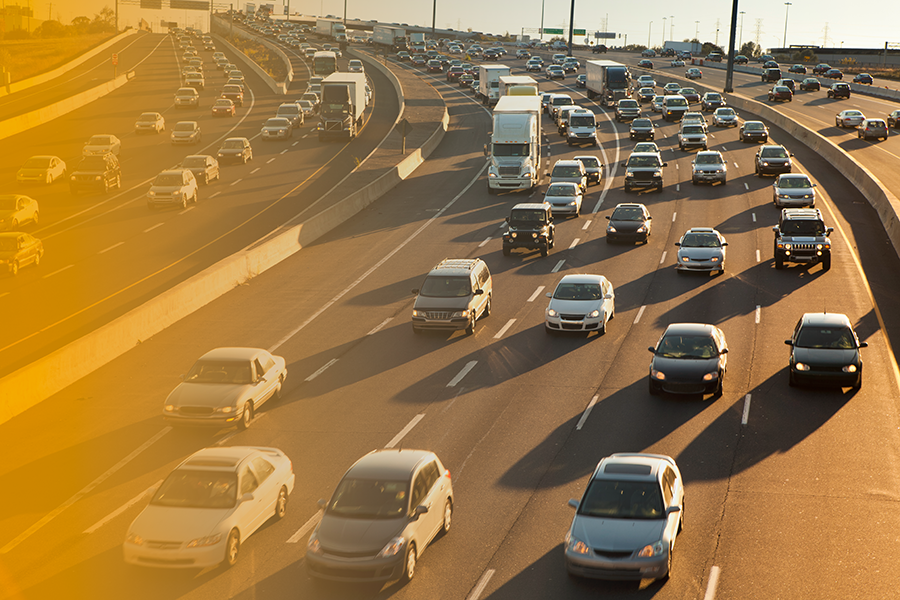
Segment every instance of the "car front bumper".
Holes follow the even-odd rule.
[[[727,172],[721,172],[719,173],[698,171],[692,174],[693,179],[700,182],[708,182],[712,183],[720,181],[724,183],[727,179]]]
[[[810,370],[806,371],[798,371],[793,364],[789,366],[794,383],[804,385],[812,385],[833,386],[850,387],[858,385],[861,380],[862,371],[859,367],[856,372],[850,373],[842,371],[840,367],[819,367],[810,365]]]
[[[196,569],[216,566],[225,559],[225,538],[214,546],[187,549],[182,547],[172,550],[135,545],[127,542],[123,543],[123,557],[126,564],[147,567],[182,569]]]
[[[306,562],[308,573],[313,577],[335,581],[381,582],[399,579],[403,572],[403,557],[405,553],[405,547],[403,552],[389,558],[366,557],[361,559],[336,557],[329,555],[319,555],[308,552],[306,554]]]
[[[569,573],[576,576],[593,579],[614,580],[626,580],[659,579],[666,575],[668,568],[668,554],[650,559],[625,559],[621,560],[605,559],[594,556],[587,557],[566,550],[565,555],[566,568]]]

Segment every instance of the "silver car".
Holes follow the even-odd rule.
[[[360,459],[345,473],[330,499],[318,501],[323,510],[322,519],[309,538],[306,553],[307,572],[314,578],[358,582],[389,581],[399,579],[407,582],[414,577],[418,559],[436,536],[445,534],[450,531],[454,500],[450,474],[435,454],[429,451],[405,449],[374,450]]]
[[[220,173],[218,161],[214,157],[207,155],[192,155],[184,158],[180,167],[191,171],[198,182],[207,185],[210,181],[220,179]]]
[[[284,103],[279,106],[276,112],[276,117],[285,118],[289,120],[293,128],[298,128],[304,124],[304,113],[301,106],[296,103]]]
[[[661,113],[663,108],[663,103],[665,96],[663,95],[655,95],[651,101],[650,105],[653,112]]]
[[[563,277],[553,292],[545,294],[551,300],[545,311],[545,332],[549,334],[561,331],[598,332],[604,335],[609,320],[613,318],[615,313],[615,296],[612,284],[603,275],[583,274],[571,274]]]
[[[554,215],[559,214],[571,214],[577,217],[580,213],[583,199],[583,192],[579,186],[572,182],[558,182],[550,184],[546,193],[543,201],[551,205],[551,211]]]
[[[695,185],[699,183],[706,182],[712,183],[719,182],[724,185],[727,181],[727,163],[719,151],[702,151],[697,153],[692,163],[692,183]]]
[[[698,146],[706,150],[708,142],[707,136],[702,125],[696,124],[682,125],[678,135],[679,147],[683,151],[690,147]]]
[[[159,133],[165,130],[165,119],[159,112],[146,112],[141,114],[135,123],[135,133],[138,134],[145,132]]]
[[[676,260],[676,272],[681,273],[687,271],[711,272],[717,271],[722,275],[725,271],[726,248],[728,244],[724,237],[714,228],[696,227],[688,230],[682,237],[680,241],[675,244],[678,248]]]
[[[713,115],[713,124],[722,127],[738,126],[738,117],[733,108],[724,107],[716,109]]]
[[[198,122],[194,121],[183,121],[177,123],[172,130],[170,137],[172,144],[195,144],[202,142],[202,133]]]
[[[842,111],[836,115],[835,120],[836,126],[843,128],[851,127],[855,128],[862,124],[866,119],[865,115],[860,111],[851,109]]]
[[[776,207],[782,208],[809,207],[815,207],[817,184],[813,183],[806,174],[796,173],[787,173],[779,175],[773,185],[773,201]]]
[[[148,208],[155,208],[159,206],[177,206],[184,208],[190,203],[196,203],[198,199],[198,185],[192,172],[186,169],[174,169],[161,172],[154,180],[147,194]]]
[[[558,160],[554,165],[551,174],[551,184],[559,182],[570,182],[574,183],[578,186],[581,193],[585,192],[587,188],[587,174],[583,164],[577,160]]]
[[[267,120],[261,130],[262,140],[283,139],[292,138],[293,128],[289,119],[282,117],[275,117]]]
[[[684,496],[684,482],[675,461],[670,456],[639,453],[618,453],[602,459],[591,476],[586,490],[580,500],[570,499],[569,505],[577,510],[564,541],[564,553],[567,571],[571,575],[589,578],[619,580],[662,579],[670,575],[677,535],[682,531]]]

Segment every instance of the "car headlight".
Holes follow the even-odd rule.
[[[412,311],[412,316],[415,317],[422,317],[422,318],[426,317],[426,315],[425,311],[415,310]]]
[[[590,549],[588,545],[584,542],[576,538],[572,537],[570,541],[569,547],[571,551],[577,554],[585,555],[590,553]]]
[[[225,414],[229,414],[235,411],[235,407],[231,406],[225,406],[217,409],[217,411]]]
[[[804,363],[797,362],[794,366],[795,370],[802,371],[809,371],[810,367]]]
[[[842,371],[845,372],[849,373],[853,373],[857,372],[858,369],[856,365],[851,364],[843,367],[842,366]]]
[[[659,380],[665,380],[666,378],[665,374],[663,372],[653,369],[652,368],[650,372],[651,378]]]
[[[221,534],[214,534],[216,535],[207,536],[199,538],[194,539],[187,543],[186,548],[190,548],[210,546],[220,543],[222,537]]]
[[[684,256],[680,258],[681,262],[688,262],[690,261],[689,257],[685,256]]]
[[[512,238],[516,238],[517,236],[517,232],[510,232],[509,235]]]
[[[665,548],[665,543],[664,545],[662,541],[658,541],[653,544],[649,544],[642,548],[638,554],[638,556],[643,557],[652,557],[662,555]]]
[[[658,170],[658,171],[653,172],[653,176],[654,178],[658,178],[662,177],[662,172]]]
[[[319,555],[323,554],[319,541],[315,536],[310,538],[307,547],[308,551],[314,554],[319,554]]]
[[[554,317],[558,316],[558,312],[552,308],[548,308],[546,312],[548,317]]]
[[[451,314],[451,318],[467,318],[470,314],[470,310],[464,310],[462,311],[457,311]]]
[[[599,310],[594,310],[586,316],[590,317],[588,318],[595,318],[599,317],[601,313],[600,312]]]
[[[533,239],[537,239],[539,237],[539,233],[535,232],[533,232],[532,235]]]
[[[784,249],[787,250],[791,250],[792,246],[791,244],[787,243],[785,244],[784,245]]]
[[[634,177],[634,173],[632,172],[626,172],[626,178],[632,178]]]
[[[218,158],[219,156],[220,158],[225,156],[225,154],[221,152],[218,152],[217,154]]]
[[[648,231],[648,229],[646,225],[641,225],[636,231],[636,233],[644,233]]]
[[[125,541],[126,542],[134,545],[141,546],[145,543],[142,537],[135,533],[131,532],[126,536]]]
[[[718,262],[720,259],[720,257],[716,256],[714,256],[710,258],[711,263],[712,262]]]
[[[98,175],[97,177],[96,175],[94,179],[97,181],[100,181],[101,180],[101,176]]]
[[[818,250],[822,250],[824,247],[824,245],[822,244],[817,244],[816,249]]]
[[[398,536],[389,541],[383,549],[378,553],[377,557],[388,557],[397,555],[402,549],[405,543],[405,537],[401,536]]]
[[[705,381],[712,381],[718,379],[718,372],[716,371],[714,372],[706,373],[703,377],[704,382]]]
[[[610,224],[607,228],[607,233],[616,233],[617,231],[615,227],[611,225]]]

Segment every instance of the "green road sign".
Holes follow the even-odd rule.
[[[574,31],[574,35],[577,36],[585,36],[586,34],[586,29],[575,29]]]
[[[543,31],[544,34],[553,35],[560,35],[564,34],[562,29],[554,28],[545,28]]]

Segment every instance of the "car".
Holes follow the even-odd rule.
[[[663,103],[665,96],[663,95],[656,95],[650,100],[651,110],[655,112],[661,113],[663,109]]]
[[[584,166],[579,160],[569,159],[564,160],[557,160],[550,173],[551,178],[550,183],[565,182],[573,183],[578,186],[579,192],[584,193],[587,189],[587,174]]]
[[[545,72],[547,79],[551,80],[558,79],[565,79],[566,75],[562,67],[558,65],[551,65],[547,67]]]
[[[585,108],[575,105],[561,106],[556,112],[555,119],[557,125],[558,133],[561,137],[566,137],[567,133],[567,125],[569,116],[571,113],[580,111],[587,112]]]
[[[647,69],[653,69],[653,62],[649,60],[646,59],[638,60],[637,67]]]
[[[666,95],[673,95],[678,94],[681,89],[680,84],[673,82],[669,82],[662,87]]]
[[[690,80],[698,79],[702,79],[702,71],[697,68],[689,68],[685,73],[685,77]]]
[[[111,153],[100,156],[91,156],[85,157],[74,171],[69,176],[70,193],[74,196],[84,190],[99,190],[105,193],[112,188],[121,188],[121,168],[117,156]]]
[[[135,133],[139,134],[147,132],[159,133],[165,130],[165,119],[159,112],[143,112],[138,118],[135,123]]]
[[[704,132],[708,132],[708,125],[705,116],[700,112],[685,112],[682,118],[681,126],[688,124],[699,125],[703,128]]]
[[[739,121],[737,115],[733,109],[728,107],[716,109],[713,114],[713,124],[720,127],[738,126]]]
[[[37,227],[39,221],[39,207],[37,201],[27,196],[16,194],[2,194],[0,197],[0,231],[18,231],[20,226],[24,223],[30,222]]]
[[[653,355],[649,370],[649,394],[656,395],[662,393],[700,395],[711,394],[715,397],[722,397],[727,367],[727,357],[728,349],[724,333],[721,329],[711,324],[693,323],[673,323],[668,326],[658,341],[656,346],[647,348]]]
[[[584,167],[588,186],[594,183],[598,184],[601,182],[603,169],[603,165],[598,157],[589,155],[574,156],[574,159],[580,162]]]
[[[458,77],[458,86],[462,88],[468,87],[472,87],[474,83],[475,79],[473,75],[468,73],[464,73]]]
[[[293,136],[293,127],[289,119],[282,117],[274,117],[268,119],[263,125],[261,132],[261,140],[287,139]]]
[[[42,183],[48,185],[61,178],[65,178],[67,167],[66,163],[56,156],[48,155],[31,156],[18,170],[16,174],[16,181],[19,183]]]
[[[290,123],[292,128],[294,129],[298,128],[304,124],[304,114],[301,107],[297,104],[292,102],[280,104],[276,112],[276,118],[286,118]]]
[[[404,448],[374,450],[354,463],[346,472],[329,500],[320,500],[321,519],[308,539],[305,558],[307,572],[312,578],[354,582],[389,581],[397,579],[407,582],[414,577],[418,561],[434,538],[450,532],[455,501],[450,473],[433,452]]]
[[[756,142],[758,141],[767,142],[769,133],[765,124],[760,121],[746,121],[739,127],[739,135],[740,141],[745,142],[751,141]]]
[[[667,163],[662,161],[659,153],[647,152],[632,152],[627,161],[620,164],[625,168],[625,174],[624,189],[626,193],[635,188],[650,187],[656,188],[657,192],[661,192],[663,188],[662,168],[666,167]]]
[[[634,148],[632,149],[632,153],[643,153],[647,152],[654,153],[661,157],[661,153],[658,145],[654,142],[640,142],[635,144]]]
[[[469,335],[474,335],[479,319],[489,316],[491,312],[492,290],[492,278],[486,263],[480,259],[448,259],[443,260],[429,271],[421,287],[412,291],[416,297],[412,313],[412,328],[414,333],[419,333],[423,330],[464,330]]]
[[[174,97],[174,103],[176,108],[183,107],[199,107],[200,96],[196,89],[189,87],[182,87],[177,90]]]
[[[564,538],[564,555],[567,573],[571,576],[595,579],[667,579],[671,574],[676,537],[683,529],[684,483],[675,461],[667,455],[637,453],[617,453],[600,460],[581,499],[570,499],[568,505],[577,511]]]
[[[763,67],[762,67],[764,70],[769,69],[777,69],[781,68],[777,61],[773,60],[768,60],[763,63]]]
[[[647,243],[651,234],[652,220],[650,213],[646,206],[640,203],[618,203],[612,213],[605,218],[609,221],[606,231],[606,243],[609,244],[624,240],[634,242]]]
[[[414,54],[411,59],[411,64],[418,67],[423,67],[426,65],[427,61],[424,55],[418,54]]]
[[[638,77],[635,83],[636,87],[644,87],[655,88],[657,84],[652,75],[647,74],[643,74]]]
[[[584,108],[578,107],[571,111],[564,113],[562,111],[570,107],[564,107],[560,109],[559,118],[559,129],[562,135],[564,135],[569,146],[576,145],[580,146],[586,143],[595,146],[599,145],[596,134],[597,124],[595,114]]]
[[[219,428],[237,425],[242,430],[248,428],[252,422],[254,414],[269,400],[276,401],[281,398],[287,371],[285,359],[263,349],[244,347],[223,347],[208,351],[199,358],[183,378],[182,382],[170,393],[163,406],[163,417],[168,424],[179,427],[208,427]]]
[[[364,73],[365,70],[362,61],[358,59],[351,59],[348,63],[347,67],[347,71],[351,73]]]
[[[191,170],[186,169],[174,169],[164,171],[156,176],[147,194],[147,206],[152,209],[162,206],[176,206],[184,208],[190,203],[196,203],[198,199],[198,184]]]
[[[212,56],[214,60],[222,58],[226,58],[224,53],[220,51],[215,51]]]
[[[601,335],[606,333],[607,324],[615,315],[615,295],[613,287],[607,278],[601,275],[585,274],[570,274],[563,277],[552,292],[545,295],[551,299],[545,311],[545,333],[550,334],[559,332],[574,331],[588,333],[595,331]]]
[[[772,227],[775,235],[774,254],[775,269],[784,269],[785,262],[812,264],[821,263],[824,271],[828,271],[831,266],[831,245],[829,237],[834,228],[826,226],[820,208],[782,208],[778,225]]]
[[[309,102],[312,106],[312,112],[317,113],[320,108],[320,98],[318,94],[311,92],[306,91],[301,97],[298,103],[305,101]]]
[[[575,104],[573,99],[567,94],[552,94],[548,101],[548,112],[551,118],[555,121],[559,110],[563,107],[567,106],[571,106]]]
[[[640,87],[636,92],[637,100],[641,103],[650,102],[656,95],[654,89],[649,87]]]
[[[817,185],[811,181],[808,175],[797,173],[786,173],[778,176],[773,184],[773,201],[776,208],[790,207],[815,207]]]
[[[734,64],[738,65],[747,64],[749,63],[749,59],[747,56],[743,55],[737,55],[734,59]]]
[[[680,58],[675,58],[671,61],[670,66],[673,67],[684,67],[685,65],[685,61]]]
[[[656,51],[650,48],[647,48],[641,52],[641,56],[645,57],[649,57],[651,58],[656,57]]]
[[[170,135],[172,145],[181,144],[196,144],[202,142],[202,131],[197,121],[180,121],[174,127]]]
[[[232,101],[236,106],[243,106],[244,95],[242,86],[235,84],[227,84],[222,88],[221,97]]]
[[[833,84],[827,91],[826,96],[833,99],[844,98],[849,99],[851,95],[851,89],[849,84],[837,82]]]
[[[686,99],[690,103],[700,102],[700,94],[693,88],[681,88],[678,94]]]
[[[94,135],[86,142],[82,150],[82,155],[86,157],[89,156],[100,156],[109,153],[119,156],[121,149],[121,141],[114,135],[105,134],[103,135]]]
[[[888,114],[887,123],[889,127],[895,128],[900,126],[900,110],[895,110]]]
[[[288,500],[294,488],[295,478],[290,459],[279,449],[268,447],[231,446],[205,448],[194,453],[177,466],[156,489],[148,505],[128,527],[123,547],[124,562],[129,565],[186,569],[200,569],[224,564],[229,567],[237,563],[241,547],[251,535],[271,519],[280,520],[285,516]]]
[[[807,74],[807,69],[805,66],[798,64],[794,64],[787,70],[791,73],[802,74]]]
[[[868,347],[868,342],[860,341],[847,315],[836,313],[806,313],[798,321],[790,339],[785,340],[785,344],[791,347],[789,363],[789,386],[795,386],[805,384],[828,384],[857,388],[861,388],[863,364],[859,350]]]
[[[188,73],[184,79],[184,84],[189,87],[202,90],[205,86],[205,79],[201,73],[195,72],[193,73]]]
[[[790,173],[792,169],[792,161],[793,153],[789,152],[786,148],[780,145],[771,144],[767,144],[760,147],[755,156],[754,163],[754,172],[758,177],[762,177],[767,174],[771,174]]]
[[[828,70],[821,74],[823,78],[842,80],[844,74],[838,69],[833,68]]]
[[[591,51],[594,54],[605,53],[608,51],[608,47],[606,45],[602,44],[596,44],[592,46]]]
[[[228,80],[238,80],[242,85],[244,81],[244,75],[239,69],[233,69],[227,73]]]
[[[234,137],[225,139],[217,153],[217,158],[220,163],[228,161],[236,161],[244,164],[253,158],[252,148],[248,139],[241,137]]]
[[[634,99],[627,98],[617,101],[615,115],[617,121],[622,122],[628,120],[632,120],[640,116],[641,112],[640,104]]]
[[[708,146],[708,137],[704,127],[698,124],[682,124],[678,134],[678,142],[680,150],[686,150],[690,147],[702,147],[703,150],[706,150]]]
[[[443,72],[443,66],[439,59],[431,59],[426,62],[427,71],[430,73],[438,73]]]
[[[530,60],[526,63],[525,68],[526,72],[540,72],[543,70],[543,66],[542,62],[532,61]]]
[[[793,93],[789,87],[777,85],[772,87],[768,93],[768,99],[770,102],[781,101],[788,102],[792,101]]]
[[[500,54],[497,50],[489,48],[483,51],[482,56],[482,60],[487,61],[496,61],[500,58]]]
[[[460,66],[451,66],[446,73],[445,77],[446,81],[456,81],[464,73],[464,69]]]
[[[679,248],[676,259],[676,272],[681,273],[690,271],[695,272],[718,272],[721,276],[725,271],[725,264],[727,241],[716,229],[705,227],[695,227],[689,229],[675,245]]]
[[[191,171],[198,182],[207,185],[210,181],[220,179],[220,174],[218,161],[214,157],[206,155],[191,155],[183,158],[180,168]]]
[[[243,79],[234,78],[230,78],[226,81],[226,85],[239,85],[243,91],[244,82]]]
[[[853,109],[848,109],[837,114],[835,118],[835,125],[842,128],[851,127],[855,128],[861,125],[866,119],[865,115],[861,111]]]
[[[16,231],[0,232],[0,269],[4,269],[12,276],[18,275],[20,268],[30,265],[39,266],[44,253],[42,241],[27,233]]]
[[[554,64],[561,65],[569,57],[564,53],[554,53],[551,58],[551,62]]]
[[[873,119],[867,119],[857,128],[858,138],[865,140],[867,140],[871,137],[877,139],[882,139],[886,140],[889,134],[889,129],[887,124],[884,119],[877,118]]]
[[[697,153],[692,162],[692,183],[696,185],[703,182],[714,183],[718,182],[724,185],[727,183],[727,164],[720,151],[703,151]]]
[[[566,60],[561,66],[564,72],[568,74],[571,73],[576,73],[579,67],[577,61],[572,61]]]
[[[763,54],[758,57],[757,58],[757,62],[760,63],[764,63],[768,61],[773,61],[775,57],[769,54]]]
[[[655,135],[655,124],[648,118],[640,118],[632,120],[629,133],[630,139],[635,140],[639,139],[644,140],[653,140]]]
[[[873,77],[867,73],[859,73],[853,78],[852,82],[858,84],[862,84],[873,85],[874,81]]]
[[[812,77],[810,78],[806,78],[801,81],[798,86],[801,91],[819,91],[821,87],[820,81],[816,78]]]
[[[213,117],[222,116],[234,117],[236,113],[235,105],[232,100],[225,98],[217,98],[214,102],[211,108],[211,114]]]
[[[571,182],[556,182],[549,185],[542,202],[547,203],[551,206],[551,211],[554,215],[559,214],[570,214],[577,217],[580,213],[583,200],[584,191],[578,184]]]
[[[761,82],[770,82],[777,81],[783,78],[781,69],[775,68],[764,68],[761,77]]]
[[[517,59],[527,59],[531,57],[531,53],[527,50],[523,49],[518,49],[515,55]]]
[[[507,229],[503,234],[502,251],[504,256],[509,256],[512,249],[518,248],[535,249],[540,250],[542,256],[547,256],[555,244],[555,229],[551,207],[548,203],[520,203],[512,207],[510,214],[506,219]]]
[[[581,74],[577,75],[575,80],[576,86],[576,88],[586,88],[587,77],[586,74]]]
[[[705,92],[701,99],[701,106],[702,110],[710,111],[726,106],[725,98],[719,92]]]

